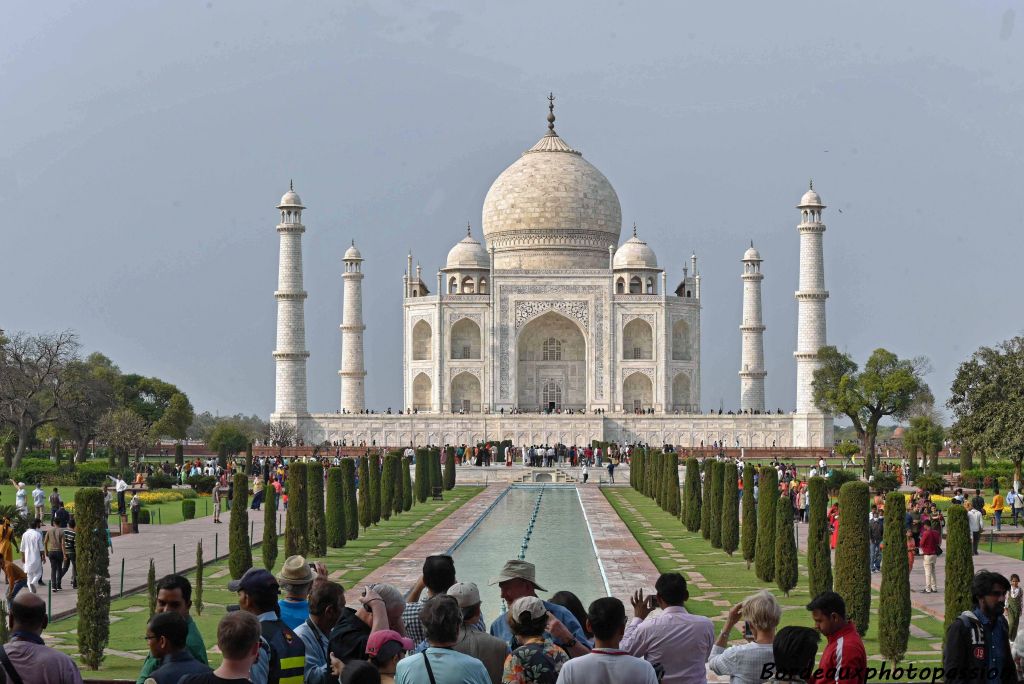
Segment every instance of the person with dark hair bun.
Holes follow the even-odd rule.
[[[790,626],[780,629],[776,634],[772,645],[774,661],[774,677],[776,681],[802,682],[809,678],[813,669],[820,637],[818,631],[809,627]]]
[[[1009,627],[1003,614],[1007,595],[1011,587],[1009,580],[999,573],[983,570],[974,575],[971,586],[974,608],[959,615],[947,629],[945,647],[943,654],[943,665],[947,682],[999,682],[1010,684],[1017,681],[1016,671],[1009,643]]]

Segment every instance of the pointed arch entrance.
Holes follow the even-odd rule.
[[[516,379],[517,407],[529,411],[548,411],[586,408],[587,402],[586,340],[579,326],[567,317],[554,312],[548,312],[532,320],[524,326],[518,337],[516,357],[517,368]]]

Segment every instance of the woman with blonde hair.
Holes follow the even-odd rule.
[[[731,684],[757,684],[763,681],[762,674],[765,665],[774,662],[773,643],[782,612],[782,607],[774,596],[766,590],[761,590],[730,609],[724,627],[713,647],[708,662],[710,670],[719,675],[729,675]],[[738,646],[727,647],[731,631],[742,617],[744,621],[744,636],[749,642]]]

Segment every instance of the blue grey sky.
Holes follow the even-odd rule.
[[[827,205],[825,242],[829,340],[862,361],[877,346],[932,359],[931,386],[943,403],[957,365],[979,346],[1019,334],[1024,164],[1024,19],[1018,2],[987,2],[583,2],[211,2],[137,0],[6,3],[0,23],[0,190],[3,267],[0,271],[0,325],[8,330],[77,330],[86,351],[101,350],[127,371],[161,376],[186,390],[198,410],[268,414],[273,409],[277,202],[292,178],[307,207],[304,244],[310,409],[332,412],[338,404],[342,253],[353,237],[364,255],[368,405],[400,408],[401,278],[409,248],[424,268],[428,284],[469,220],[479,239],[481,203],[492,180],[545,132],[546,94],[555,91],[559,134],[607,175],[621,199],[624,229],[635,221],[675,285],[692,249],[698,252],[703,276],[702,403],[706,407],[738,405],[742,252],[752,238],[763,255],[768,405],[790,410],[794,407],[798,215],[794,207],[812,176]]]

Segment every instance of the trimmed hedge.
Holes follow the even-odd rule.
[[[776,508],[779,500],[778,489],[777,472],[775,468],[769,466],[761,469],[758,487],[758,509],[757,516],[758,526],[755,555],[755,572],[758,578],[766,582],[773,582],[775,575],[775,550]]]
[[[77,643],[81,661],[88,669],[97,670],[102,662],[109,638],[111,590],[109,576],[109,561],[107,541],[105,532],[106,522],[102,490],[95,488],[83,488],[76,492],[75,499],[76,520],[78,533],[76,537],[76,575],[78,582],[77,606],[79,622],[90,627],[77,630]]]
[[[344,484],[343,480],[344,474],[342,468],[332,467],[327,470],[326,515],[326,543],[331,548],[341,548],[345,546],[347,540],[346,513],[344,502]]]
[[[358,481],[358,518],[360,526],[365,530],[369,527],[372,522],[371,510],[370,505],[369,461],[367,456],[363,456],[359,458]]]
[[[345,512],[344,516],[346,536],[348,540],[356,540],[359,535],[359,515],[357,502],[356,479],[356,460],[351,458],[343,458],[341,462],[342,482],[343,482],[342,499]]]
[[[429,470],[430,494],[432,495],[436,488],[440,487],[443,492],[444,486],[443,477],[440,460],[440,450],[437,448],[431,448],[429,452],[430,456],[429,461]]]
[[[669,453],[665,455],[667,462],[667,466],[668,506],[667,511],[674,517],[679,517],[681,509],[679,473],[679,461],[677,453]]]
[[[308,523],[307,502],[307,463],[293,461],[289,466],[286,480],[288,500],[288,508],[286,514],[284,551],[286,558],[295,555],[307,555],[308,546],[307,527]]]
[[[318,462],[307,463],[307,498],[306,502],[308,527],[307,534],[306,555],[317,557],[325,557],[327,552],[327,543],[325,525],[324,498],[324,469]]]
[[[367,484],[368,498],[370,517],[371,522],[375,525],[379,523],[381,518],[381,464],[379,455],[373,454],[368,459],[368,473]]]
[[[870,492],[867,482],[858,481],[845,483],[840,489],[839,502],[840,517],[835,560],[835,591],[842,596],[846,604],[847,618],[855,622],[858,633],[863,636],[868,629],[870,618],[871,586],[869,527]]]
[[[402,505],[403,511],[408,511],[412,509],[414,495],[410,469],[412,466],[412,459],[409,457],[404,457],[401,462],[402,492]],[[450,457],[454,460],[454,455]]]
[[[878,632],[879,650],[885,659],[895,664],[902,660],[907,649],[911,611],[908,556],[902,551],[905,547],[904,520],[906,510],[904,494],[893,492],[886,497],[884,513],[883,536],[885,550],[894,549],[892,553],[882,553],[881,580],[878,613]]]
[[[711,518],[711,529],[710,540],[712,548],[722,548],[722,518],[724,507],[724,463],[716,461],[712,465],[712,502],[713,508]]]
[[[945,609],[944,636],[948,631],[949,627],[963,611],[972,609],[971,585],[974,574],[973,550],[972,539],[966,510],[960,506],[952,506],[946,511],[947,533],[945,555],[945,582],[944,587]]]
[[[684,485],[685,498],[684,502],[683,521],[688,531],[693,532],[700,532],[701,522],[701,488],[699,466],[696,458],[690,456],[686,461],[686,467]]]
[[[229,568],[232,579],[239,579],[252,565],[252,555],[248,531],[248,477],[242,473],[236,473],[233,482],[233,497],[229,525]]]
[[[396,472],[395,467],[395,454],[392,452],[386,454],[384,458],[381,476],[381,502],[380,504],[381,516],[385,521],[389,520],[394,510],[395,496],[396,494],[394,485]]]
[[[730,556],[737,550],[739,542],[739,507],[738,470],[736,464],[732,462],[727,462],[724,467],[723,473],[723,506],[721,520],[721,541],[722,547]]]
[[[277,497],[273,487],[268,485],[265,489],[266,499],[263,507],[264,525],[261,547],[262,561],[265,569],[272,570],[278,556],[278,541],[279,531],[277,527]]]
[[[182,516],[184,520],[190,520],[195,518],[196,508],[196,502],[193,498],[189,500],[184,500],[181,502]]]
[[[776,506],[775,534],[776,538],[775,559],[775,579],[777,587],[788,597],[790,591],[797,586],[798,580],[797,548],[794,534],[793,515],[793,506],[788,496],[780,496]]]
[[[712,495],[713,483],[712,468],[709,462],[705,462],[704,467],[704,474],[702,486],[701,520],[700,531],[704,540],[710,540],[711,536],[711,524],[710,519],[713,514]]]
[[[748,570],[755,559],[757,532],[756,501],[754,495],[754,481],[755,469],[753,465],[745,464],[743,474],[742,521],[742,552]]]
[[[452,490],[456,483],[456,467],[454,453],[450,451],[446,455],[443,477],[445,490]],[[501,458],[500,453],[498,458]]]
[[[833,585],[831,561],[829,522],[827,517],[828,491],[826,480],[818,475],[808,480],[808,540],[807,544],[809,593],[812,598],[826,591],[832,591]]]
[[[429,454],[428,450],[424,448],[416,449],[415,464],[415,497],[417,501],[421,503],[425,502],[429,494],[430,488],[429,463]]]

